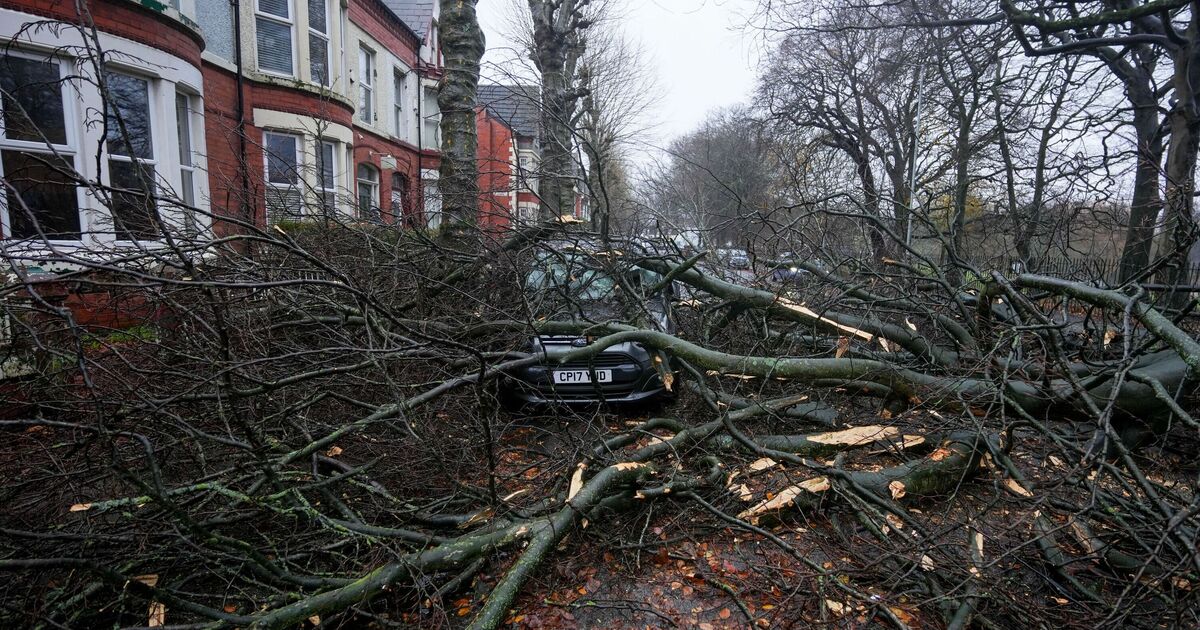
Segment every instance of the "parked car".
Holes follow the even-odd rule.
[[[560,363],[558,359],[567,353],[587,346],[595,339],[573,334],[541,334],[530,339],[529,351],[544,358],[541,363],[515,370],[506,381],[506,394],[516,402],[523,404],[562,404],[633,403],[653,399],[667,392],[662,377],[670,367],[669,358],[636,342],[626,342],[609,347],[586,359]],[[618,321],[638,323],[670,333],[674,329],[669,287],[655,291],[662,279],[657,273],[636,269],[623,273],[624,289],[606,269],[602,257],[579,249],[555,249],[536,256],[526,278],[526,295],[540,320],[561,323],[596,323]],[[635,313],[625,314],[629,303],[642,305]],[[621,300],[625,290],[637,291],[631,300]],[[640,292],[654,290],[650,296]]]
[[[751,265],[751,261],[749,255],[745,250],[728,248],[717,249],[718,258],[722,261],[731,269],[742,270],[749,269]]]
[[[809,270],[794,263],[801,259],[790,252],[784,252],[779,259],[780,265],[773,269],[768,276],[768,283],[775,285],[797,284],[807,280],[811,274]],[[805,261],[820,270],[824,271],[828,268],[822,260],[816,258]]]

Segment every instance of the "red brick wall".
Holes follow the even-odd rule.
[[[490,231],[504,231],[510,227],[514,211],[510,195],[513,185],[513,167],[514,138],[511,128],[489,114],[486,109],[479,109],[476,118],[478,141],[479,186],[480,192],[480,225]]]
[[[437,169],[440,163],[437,157],[428,153],[420,154],[414,145],[396,141],[356,127],[355,132],[354,163],[351,168],[352,189],[357,200],[357,166],[364,163],[373,165],[380,172],[380,186],[378,204],[383,212],[384,222],[390,224],[402,221],[411,226],[424,225],[422,208],[420,170],[425,169]],[[399,174],[408,183],[401,216],[394,216],[391,207],[391,194],[394,174]],[[382,158],[386,155],[394,156],[396,163],[395,169],[383,169]]]
[[[200,68],[203,42],[195,33],[173,19],[150,9],[127,2],[108,0],[95,0],[87,5],[98,30],[132,40],[172,54]],[[0,0],[0,7],[6,8],[72,23],[82,23],[75,2],[68,0]]]

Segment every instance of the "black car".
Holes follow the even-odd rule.
[[[666,332],[673,332],[669,289],[661,288],[661,275],[637,268],[620,273],[623,282],[618,282],[606,268],[604,257],[577,248],[538,254],[526,278],[526,294],[537,318],[549,323],[585,326],[613,322],[637,323]],[[509,374],[507,394],[519,404],[562,404],[633,403],[652,399],[665,393],[664,377],[670,368],[668,357],[633,341],[610,346],[586,359],[566,362],[558,361],[566,353],[588,346],[595,338],[571,334],[541,334],[530,339],[530,352],[545,359],[539,364],[518,369]]]

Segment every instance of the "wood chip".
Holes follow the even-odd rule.
[[[161,627],[165,625],[165,617],[167,609],[164,603],[152,601],[149,606],[147,627]]]
[[[864,445],[901,435],[899,428],[879,425],[865,425],[867,426],[854,427],[839,431],[824,433],[806,437],[809,441],[818,443],[851,447]]]
[[[897,500],[904,497],[906,493],[906,487],[904,483],[898,480],[894,480],[889,483],[888,486],[892,499]]]
[[[739,514],[738,518],[748,520],[752,523],[757,523],[760,517],[768,513],[780,510],[793,504],[795,499],[803,493],[818,494],[827,491],[831,487],[826,477],[816,477],[804,481],[799,484],[786,488],[774,495],[768,494],[768,499],[757,504]]]
[[[570,482],[567,499],[568,503],[580,491],[583,486],[583,474],[587,464],[582,462],[577,465]]]
[[[1015,480],[1011,478],[1006,478],[1003,483],[1008,490],[1019,496],[1028,498],[1034,496],[1032,492],[1027,489]]]
[[[778,462],[770,458],[765,457],[752,462],[749,466],[749,470],[752,472],[760,472],[774,467],[778,465]]]

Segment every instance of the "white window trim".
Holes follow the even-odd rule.
[[[0,135],[0,149],[47,154],[56,153],[67,160],[78,174],[80,165],[79,105],[81,100],[76,91],[75,82],[63,77],[71,77],[75,71],[64,58],[14,49],[9,49],[2,52],[0,56],[12,56],[41,61],[52,61],[59,71],[60,93],[63,100],[63,109],[65,136],[65,144],[52,144],[48,148],[46,143],[33,141],[9,140]],[[91,231],[91,215],[83,198],[83,191],[76,187],[75,192],[80,234],[80,239],[50,239],[49,243],[79,245]],[[25,241],[41,241],[35,237],[17,238],[12,235],[7,202],[0,209],[0,236],[5,244]]]
[[[164,155],[166,140],[162,135],[174,129],[167,130],[164,124],[168,117],[160,109],[164,107],[161,81],[124,68],[114,67],[106,71],[130,76],[146,82],[148,107],[150,138],[152,158],[145,158],[110,154],[106,141],[102,143],[102,155],[106,185],[112,187],[111,170],[107,165],[113,161],[149,165],[153,169],[155,181],[151,184],[157,189],[163,181],[174,187],[179,186],[176,178],[169,176],[168,166],[170,154]],[[119,245],[162,242],[160,239],[125,239],[115,236],[116,224],[109,208],[109,219],[114,230],[113,239]],[[151,193],[159,220],[167,224],[170,217],[165,217],[159,200],[161,193],[155,189]],[[171,98],[171,109],[174,110],[174,98]]]
[[[339,161],[339,142],[324,138],[317,138],[314,148],[316,149],[315,160],[318,167],[316,171],[316,179],[314,188],[317,194],[319,207],[324,208],[324,194],[332,194],[334,201],[332,211],[333,215],[337,213],[338,180],[339,171],[338,167]],[[332,180],[330,188],[325,187],[321,170],[324,161],[323,151],[326,146],[330,146]]]
[[[377,63],[377,56],[375,50],[360,43],[359,52],[359,92],[360,109],[355,119],[372,127],[375,123],[377,111],[375,99],[375,78]],[[370,68],[363,68],[365,60]],[[363,98],[363,90],[366,90],[366,98]],[[363,117],[369,113],[369,118]]]
[[[264,185],[272,189],[283,190],[295,189],[298,195],[303,199],[304,181],[303,175],[304,169],[304,138],[302,134],[286,131],[265,130],[263,134],[262,146],[263,152]],[[296,183],[275,183],[270,180],[270,172],[269,161],[272,155],[270,150],[267,136],[287,137],[294,140],[295,152],[295,171]],[[271,209],[264,196],[264,207],[266,223],[271,225]],[[304,219],[303,206],[297,218]]]
[[[410,91],[408,86],[410,74],[410,70],[398,65],[393,68],[393,114],[395,130],[395,137],[406,141],[409,135],[408,113],[409,109],[407,97]]]
[[[355,179],[356,183],[355,196],[355,208],[357,219],[361,221],[371,220],[379,217],[369,217],[365,216],[360,201],[362,197],[362,190],[363,186],[370,186],[373,190],[371,208],[377,209],[381,218],[382,212],[382,208],[379,206],[382,174],[380,169],[369,163],[361,163],[355,166]],[[359,172],[363,165],[369,167],[370,171],[374,173],[375,177],[374,181],[366,180],[359,176]]]
[[[294,78],[297,76],[298,50],[296,28],[296,14],[293,0],[285,0],[288,6],[288,19],[259,10],[260,0],[254,0],[255,32],[254,42],[255,46],[256,64],[258,71],[264,74],[275,76]],[[281,73],[277,71],[263,68],[259,60],[257,33],[257,25],[260,18],[288,26],[290,34],[289,39],[291,50],[292,69],[290,73]]]
[[[332,19],[331,2],[327,0],[323,0],[326,14],[326,32],[323,33],[311,27],[312,21],[310,16],[308,20],[309,52],[309,82],[329,88],[333,85],[333,44],[331,34]],[[312,49],[311,42],[314,37],[326,41],[326,80],[323,84],[311,75],[312,66],[311,61]]]

